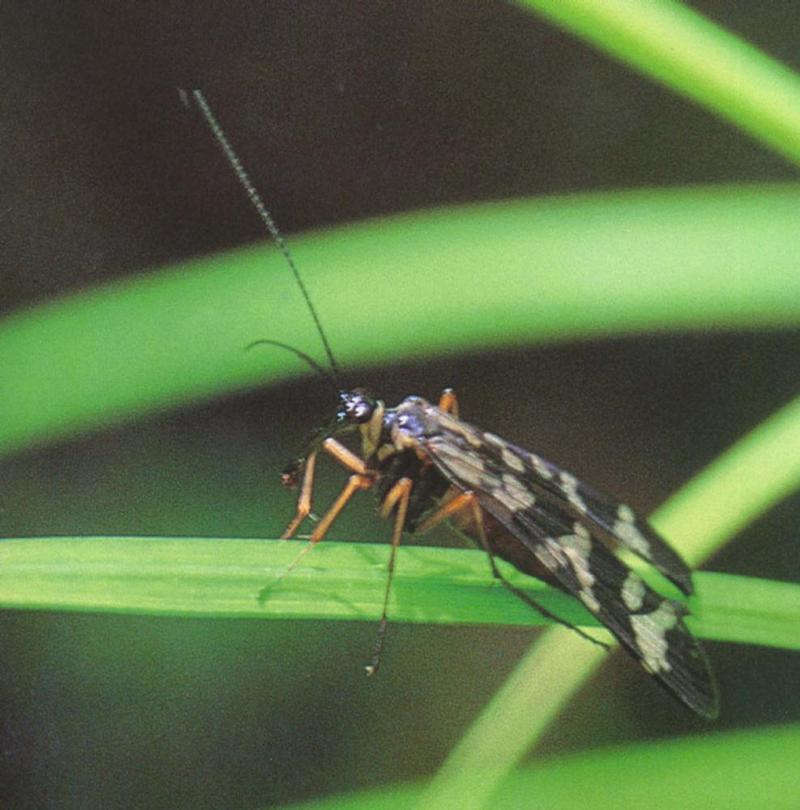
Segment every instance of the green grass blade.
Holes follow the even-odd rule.
[[[458,806],[464,808],[482,808],[525,753],[531,749],[552,720],[605,659],[603,652],[589,645],[565,628],[555,627],[548,630],[530,650],[451,753],[424,796],[426,807]],[[701,563],[738,530],[800,484],[800,398],[764,422],[690,482],[653,515],[653,523],[692,564]],[[734,590],[729,593],[728,615],[717,615],[713,622],[718,629],[732,619],[737,606],[748,611],[763,603],[756,589],[747,596]],[[800,590],[788,584],[782,598],[790,616],[800,609]],[[703,614],[710,592],[698,593],[691,607],[698,615]],[[800,624],[792,629],[790,622],[780,623],[792,638],[800,631]],[[550,676],[552,688],[542,688],[542,678]],[[480,779],[464,776],[480,772]],[[742,491],[746,479],[748,492]]]
[[[292,246],[343,367],[540,341],[664,330],[723,328],[754,329],[800,323],[800,279],[795,259],[800,252],[796,213],[800,208],[799,187],[774,185],[601,194],[453,208],[360,224],[295,240]],[[272,248],[258,248],[192,262],[130,282],[114,284],[17,314],[0,323],[0,452],[8,452],[162,408],[307,372],[295,356],[280,350],[244,351],[244,347],[261,336],[286,341],[318,354],[319,341],[302,300],[282,260]],[[398,278],[415,299],[397,318]],[[370,307],[362,307],[364,289],[370,289]]]
[[[796,163],[800,163],[800,77],[743,40],[717,26],[686,5],[667,0],[519,0],[520,4],[544,16],[674,90],[694,100]]]
[[[189,538],[94,537],[4,539],[0,545],[0,608],[204,616],[220,618],[363,620],[374,622],[380,615],[386,583],[387,545],[381,544],[323,542],[299,567],[260,598],[260,593],[281,575],[298,552],[298,543],[267,540]],[[394,621],[452,624],[496,624],[528,626],[547,624],[545,619],[492,582],[484,554],[476,550],[406,547],[400,549],[390,609]],[[702,607],[691,620],[694,631],[705,637],[800,649],[800,587],[783,583],[718,574],[698,575],[698,600]],[[538,581],[508,572],[517,584],[535,594],[538,600],[570,621],[584,625],[598,624],[577,601]]]
[[[711,807],[739,810],[766,808],[773,810],[794,810],[800,803],[800,725],[743,731],[598,749],[525,768],[512,775],[493,798],[492,807],[497,809],[531,807],[565,810],[589,806],[594,810],[617,810],[621,808],[646,808],[650,810],[706,810]],[[342,796],[295,805],[296,810],[392,810],[420,805],[425,790],[419,785],[402,784],[386,789]]]

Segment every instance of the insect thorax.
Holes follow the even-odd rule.
[[[394,408],[386,408],[382,401],[376,400],[369,418],[359,424],[363,458],[377,474],[376,493],[380,501],[403,477],[413,481],[413,491],[409,503],[405,530],[412,532],[423,517],[436,506],[450,488],[450,483],[434,466],[424,451],[421,440],[435,430],[435,407],[420,397],[409,397]]]
[[[434,409],[427,401],[419,397],[408,397],[395,408],[386,408],[382,400],[370,400],[370,411],[359,418],[349,415],[350,420],[357,421],[361,440],[363,458],[377,468],[396,453],[407,450],[413,450],[423,459],[423,454],[419,440],[432,429],[430,413]],[[349,392],[341,396],[350,408],[351,414],[354,409],[352,404],[365,405],[363,395],[358,392]]]

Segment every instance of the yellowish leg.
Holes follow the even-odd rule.
[[[391,550],[387,570],[388,575],[381,617],[371,663],[364,668],[368,676],[375,675],[380,665],[380,659],[384,645],[388,621],[387,616],[392,579],[395,567],[396,553],[399,546],[406,520],[409,500],[413,484],[412,480],[408,478],[402,478],[391,489],[384,500],[384,506],[382,512],[386,511],[386,517],[395,504],[397,507],[391,541]],[[387,510],[386,503],[390,504]]]
[[[407,478],[401,478],[384,497],[379,513],[380,519],[387,519],[391,513],[392,510],[398,502],[408,498],[411,488],[411,479]],[[407,502],[404,506],[402,503],[398,510],[407,508]]]
[[[300,525],[311,512],[311,497],[312,493],[316,458],[317,454],[312,452],[309,456],[305,464],[304,473],[297,505],[295,517],[291,521],[282,535],[281,539],[285,540],[293,537]]]
[[[264,599],[273,588],[288,574],[295,568],[298,564],[323,538],[336,518],[341,512],[355,493],[360,490],[369,488],[375,482],[372,477],[359,474],[354,474],[349,478],[347,483],[333,504],[317,525],[311,535],[309,541],[300,551],[280,575],[261,591],[259,599]]]
[[[317,453],[312,453],[306,462],[295,516],[282,534],[281,539],[289,539],[293,537],[300,525],[311,512],[312,506],[311,501]],[[367,469],[363,460],[332,438],[327,438],[323,444],[322,449],[345,467],[352,472],[363,476],[367,476]]]
[[[261,591],[259,598],[264,599],[268,594],[287,574],[291,572],[312,548],[321,541],[335,520],[356,492],[371,487],[375,479],[366,466],[364,461],[334,439],[328,438],[323,442],[322,449],[353,473],[335,501],[315,527],[308,542],[280,575]],[[289,539],[294,535],[302,522],[311,513],[311,500],[316,459],[317,454],[313,453],[309,457],[306,464],[295,516],[283,534],[281,539]]]
[[[445,503],[421,523],[417,527],[416,532],[425,532],[464,509],[477,505],[476,499],[473,493],[469,492],[462,492]]]
[[[332,438],[328,438],[323,441],[322,449],[330,455],[344,467],[352,472],[364,475],[368,475],[368,471],[365,463],[362,459],[339,442]]]
[[[374,481],[372,477],[360,474],[355,474],[350,476],[347,483],[326,514],[315,527],[310,538],[310,546],[321,541],[335,520],[355,493],[361,490],[367,489],[373,485]]]

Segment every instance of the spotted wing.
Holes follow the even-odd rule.
[[[553,502],[589,528],[593,534],[614,548],[625,547],[657,569],[687,595],[693,592],[690,570],[677,553],[643,520],[637,517],[631,508],[608,495],[583,483],[573,475],[538,455],[518,447],[491,433],[484,432],[446,414],[441,414],[440,421],[444,433],[462,444],[468,444],[464,435],[475,435],[480,443],[481,455],[490,459],[498,466],[518,476],[540,501]],[[459,428],[468,430],[468,434],[463,434]]]
[[[703,716],[715,717],[718,709],[716,689],[703,651],[686,627],[682,618],[686,611],[680,603],[664,598],[651,589],[639,575],[629,569],[598,536],[599,532],[594,522],[576,516],[563,499],[542,497],[538,486],[531,485],[531,473],[484,451],[483,434],[470,434],[472,428],[459,422],[459,429],[451,432],[445,424],[441,431],[422,440],[425,451],[444,475],[458,486],[475,494],[481,507],[499,522],[522,544],[565,590],[577,597],[641,664],[643,668],[686,705]]]

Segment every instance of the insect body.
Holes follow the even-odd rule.
[[[318,431],[305,457],[292,463],[284,474],[284,483],[293,486],[302,480],[296,514],[283,535],[292,538],[310,512],[315,468],[319,452],[329,454],[352,473],[341,493],[314,528],[309,541],[289,567],[289,571],[325,534],[356,492],[373,488],[379,495],[381,517],[393,519],[389,575],[375,653],[367,672],[377,670],[386,628],[389,590],[397,548],[404,532],[424,531],[447,519],[487,551],[493,575],[519,597],[549,617],[566,624],[506,580],[495,563],[496,556],[578,598],[661,685],[698,714],[714,718],[719,708],[713,678],[701,647],[685,627],[683,605],[659,595],[615,555],[619,547],[630,550],[660,571],[688,596],[692,591],[690,572],[678,555],[625,505],[581,483],[576,477],[542,458],[460,420],[455,395],[446,390],[436,406],[419,397],[409,397],[393,408],[359,390],[345,391],[340,387],[338,368],[315,309],[281,235],[200,91],[192,95],[262,220],[288,262],[315,323],[330,364],[330,373],[301,351],[273,340],[255,341],[291,350],[335,385],[339,402],[333,423]],[[349,433],[360,433],[361,455],[352,452],[337,437]]]
[[[316,457],[320,450],[332,456],[352,473],[339,497],[317,524],[302,555],[323,538],[354,493],[374,487],[379,492],[381,517],[394,517],[390,573],[394,567],[394,553],[404,532],[422,532],[448,519],[487,551],[493,574],[518,595],[552,618],[551,614],[506,581],[495,564],[495,556],[577,597],[661,685],[701,716],[715,717],[718,710],[717,694],[705,655],[683,622],[684,605],[659,595],[613,553],[617,547],[626,547],[661,571],[688,595],[692,590],[690,573],[684,562],[653,530],[636,518],[630,508],[584,485],[572,475],[545,460],[459,419],[454,393],[445,391],[437,407],[419,397],[408,397],[394,409],[360,391],[342,392],[334,426],[316,439],[305,461],[294,467],[289,484],[302,472],[303,478],[297,512],[283,536],[291,538],[310,511]],[[355,455],[334,437],[356,430],[360,433],[362,454]],[[369,672],[376,670],[386,625],[385,605],[378,642]]]

